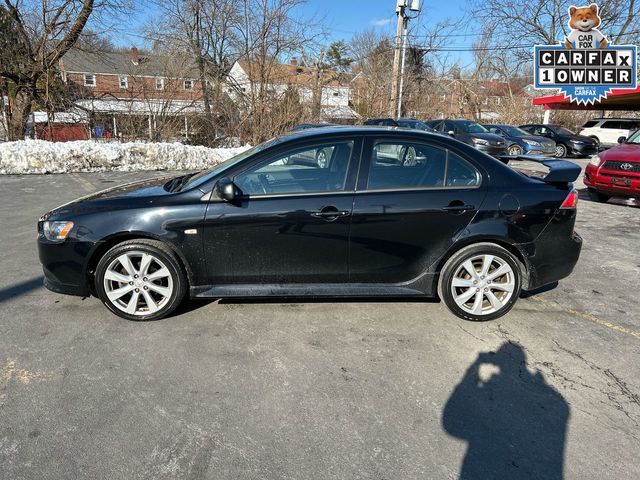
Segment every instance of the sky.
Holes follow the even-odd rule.
[[[301,16],[323,19],[326,24],[329,35],[328,42],[340,40],[348,41],[355,33],[368,29],[375,29],[391,35],[395,32],[396,20],[395,8],[396,0],[309,0],[300,10]],[[430,1],[421,0],[421,15],[419,19],[413,21],[427,27],[449,18],[459,18],[463,13],[466,0]],[[146,6],[140,2],[135,13],[126,17],[122,23],[113,39],[118,46],[144,46],[144,40],[136,33],[145,23],[153,13],[153,9]],[[473,43],[474,37],[457,37],[454,42],[456,47],[468,47]],[[463,64],[470,63],[472,59],[469,53],[455,54]]]

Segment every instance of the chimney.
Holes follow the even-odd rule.
[[[298,64],[297,58],[293,57],[292,59],[291,57],[290,64],[293,66],[297,66]]]
[[[139,64],[139,60],[138,49],[134,46],[132,46],[131,49],[131,60],[134,65],[138,65]]]

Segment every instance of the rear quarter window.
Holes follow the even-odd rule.
[[[599,123],[597,120],[589,120],[582,125],[582,128],[591,128],[595,126]]]

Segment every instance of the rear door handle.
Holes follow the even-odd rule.
[[[456,205],[451,205],[443,207],[442,210],[454,212],[461,212],[469,210],[474,210],[475,206],[474,205],[466,204],[454,204]]]

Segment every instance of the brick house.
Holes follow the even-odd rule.
[[[77,106],[90,113],[94,127],[93,132],[96,136],[129,138],[188,137],[190,120],[204,113],[204,103],[202,99],[202,86],[197,70],[191,61],[177,56],[150,54],[140,54],[136,47],[132,47],[130,51],[110,52],[88,52],[72,48],[60,61],[60,72],[63,82],[67,85],[71,96]]]

